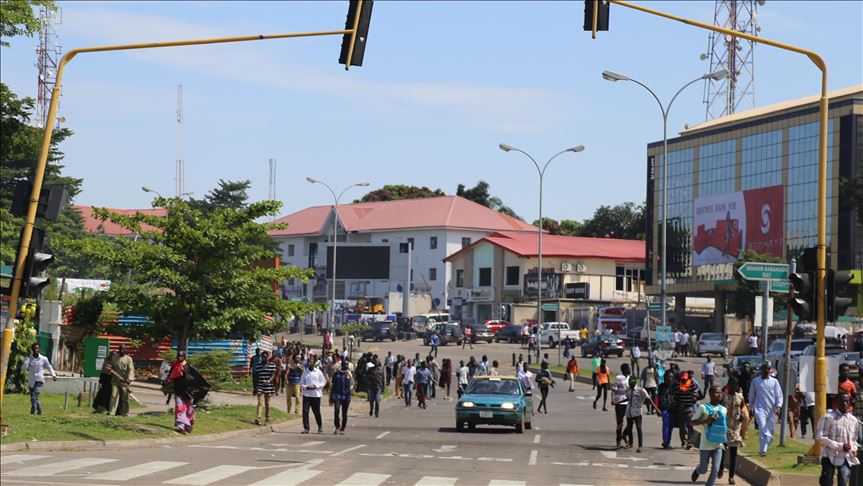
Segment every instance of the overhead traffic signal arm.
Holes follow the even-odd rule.
[[[350,0],[349,5],[345,28],[348,32],[343,35],[343,38],[339,63],[344,64],[347,71],[350,66],[362,66],[365,48],[370,24],[370,20],[373,4],[373,0]]]
[[[583,30],[592,32],[592,37],[595,38],[597,31],[608,31],[610,6],[606,0],[585,0],[584,21]]]

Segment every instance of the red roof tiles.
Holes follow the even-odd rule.
[[[606,238],[578,237],[543,235],[543,257],[611,259],[622,262],[646,262],[645,254],[646,250],[645,241]],[[522,257],[538,256],[538,241],[537,234],[505,232],[498,232],[483,238],[444,259],[450,262],[459,255],[484,241],[500,247]]]
[[[73,205],[73,207],[81,214],[85,230],[92,233],[100,233],[113,236],[128,236],[133,234],[133,232],[109,220],[103,221],[93,215],[93,206]],[[106,208],[118,214],[132,215],[138,213],[160,216],[166,216],[166,210],[162,208],[148,209],[120,209]]]

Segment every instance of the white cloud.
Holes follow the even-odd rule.
[[[190,47],[129,51],[127,55],[148,62],[263,87],[349,100],[363,105],[384,118],[393,122],[435,126],[445,124],[505,133],[538,133],[558,131],[561,124],[573,118],[575,100],[570,93],[552,90],[442,82],[403,83],[370,81],[353,78],[339,70],[332,74],[311,66],[298,65],[297,61],[286,63],[283,56],[292,54],[290,49],[282,49],[277,59],[270,47],[253,48],[238,43],[223,46]],[[113,11],[89,7],[67,9],[63,29],[68,33],[95,43],[125,43],[163,41],[176,38],[179,31],[184,38],[205,38],[229,35],[226,31],[169,17]]]

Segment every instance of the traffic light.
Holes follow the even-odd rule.
[[[853,277],[852,271],[840,271],[828,270],[827,277],[827,297],[826,301],[827,311],[827,320],[831,322],[836,322],[837,318],[844,315],[847,309],[854,301],[854,297],[848,297],[849,293],[847,289]]]
[[[791,301],[791,307],[800,320],[805,321],[811,321],[815,319],[817,302],[816,297],[817,294],[815,286],[815,272],[798,272],[789,275],[789,279],[794,291],[794,297]]]
[[[363,59],[370,23],[370,17],[372,12],[373,0],[350,0],[346,23],[345,30],[354,30],[354,32],[344,34],[340,53],[339,63],[346,65],[346,70],[351,66],[362,66]],[[353,47],[351,44],[353,40]]]
[[[61,185],[43,185],[37,205],[37,211],[36,216],[42,218],[53,221],[57,220],[66,203],[68,196],[68,191],[66,187]],[[17,217],[22,217],[26,216],[32,190],[32,184],[27,181],[19,181],[15,187],[10,212]]]
[[[50,283],[50,279],[41,275],[54,260],[54,255],[41,252],[44,239],[44,231],[38,228],[34,228],[31,238],[28,253],[26,257],[21,293],[21,297],[30,298],[38,298],[42,290]]]
[[[610,4],[603,0],[585,0],[584,19],[583,30],[592,32],[594,29],[594,8],[598,9],[596,17],[596,31],[608,31],[609,25],[609,20]]]

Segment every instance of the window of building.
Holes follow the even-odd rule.
[[[461,244],[462,248],[469,246],[471,243],[471,238],[467,237],[462,237],[461,240]]]
[[[772,186],[782,184],[782,129],[742,137],[741,153],[741,166],[742,172],[741,189],[746,190]]]
[[[620,266],[616,266],[615,273],[615,290],[620,291],[624,290],[624,279],[625,281],[624,267]]]
[[[456,272],[456,280],[455,287],[460,288],[464,288],[464,270],[462,269],[457,269]]]
[[[519,266],[506,266],[506,276],[505,285],[510,286],[519,286]]]
[[[437,276],[437,269],[435,268],[430,268],[429,271],[429,280],[431,281],[435,281]]]
[[[492,282],[492,272],[490,267],[479,268],[479,281],[478,285],[481,287],[488,287],[492,285],[491,280]]]
[[[699,146],[699,160],[698,193],[699,197],[726,194],[734,192],[736,184],[736,139],[712,143]]]
[[[616,266],[615,275],[615,290],[619,291],[634,292],[640,291],[640,284],[644,281],[645,275],[644,270],[635,268],[628,268],[621,266]]]
[[[430,249],[435,250],[433,249],[437,249],[438,242],[438,238],[435,236],[431,236],[430,239]]]
[[[295,253],[295,245],[293,244],[289,244],[287,249],[288,257],[293,257]]]

